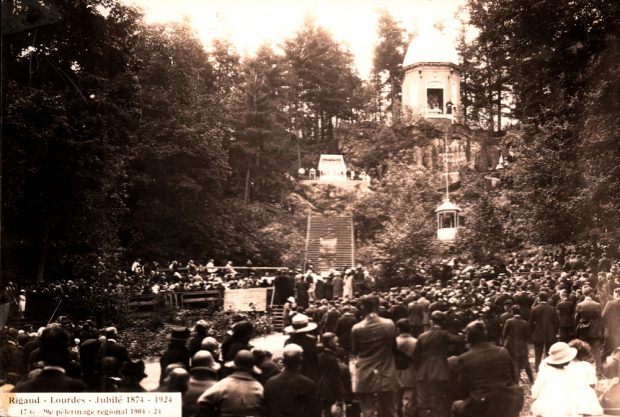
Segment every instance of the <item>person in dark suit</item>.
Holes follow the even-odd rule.
[[[345,394],[345,390],[339,360],[335,353],[338,349],[338,338],[335,333],[328,332],[323,334],[321,339],[324,347],[323,351],[318,355],[318,360],[321,376],[318,384],[319,396],[324,414],[326,416],[331,416],[331,409],[333,405],[343,403]]]
[[[125,363],[130,360],[128,351],[126,347],[117,342],[118,332],[115,327],[107,327],[105,331],[106,340],[101,347],[102,373],[105,377],[118,377]],[[106,363],[111,365],[107,366],[106,367]]]
[[[190,367],[190,361],[191,357],[190,352],[186,345],[189,338],[190,338],[191,334],[188,328],[183,326],[173,328],[170,338],[170,342],[167,350],[160,359],[160,365],[161,369],[160,378],[160,385],[163,381],[164,377],[164,372],[168,365],[175,363],[182,363],[187,371]]]
[[[291,319],[292,324],[284,329],[286,333],[291,335],[285,342],[285,346],[292,343],[301,346],[303,350],[303,359],[301,367],[301,373],[311,379],[317,384],[320,377],[320,370],[318,364],[317,341],[315,337],[309,334],[318,327],[316,323],[310,321],[308,316],[301,314],[297,314]]]
[[[602,373],[602,368],[601,349],[604,332],[602,321],[602,309],[600,303],[592,299],[593,288],[585,286],[583,289],[584,300],[577,304],[575,311],[575,316],[577,323],[577,337],[591,345],[592,354],[598,374]]]
[[[299,346],[295,344],[287,344],[283,351],[283,358],[284,370],[279,374],[269,379],[266,384],[264,394],[264,405],[265,417],[320,417],[321,413],[316,382],[300,373],[303,357],[303,349]]]
[[[521,307],[515,304],[512,308],[512,317],[506,321],[503,328],[502,335],[503,346],[507,349],[514,363],[517,377],[520,373],[520,369],[524,369],[530,382],[533,383],[534,379],[528,357],[528,324],[521,316]]]
[[[396,336],[396,326],[392,320],[378,316],[379,306],[378,296],[368,295],[362,298],[361,302],[364,319],[352,327],[352,353],[357,356],[356,373],[353,383],[354,391],[359,399],[362,417],[371,417],[376,412],[379,417],[394,417],[396,413],[396,392],[399,387],[394,359],[393,348]]]
[[[432,326],[429,330],[421,334],[416,343],[412,356],[416,368],[417,388],[417,402],[419,415],[423,415],[431,417],[448,417],[452,401],[449,397],[450,385],[450,373],[448,368],[447,357],[461,350],[465,339],[461,336],[452,334],[442,328],[445,321],[446,313],[439,311],[434,311],[430,317]]]
[[[466,326],[466,340],[470,345],[470,349],[458,357],[458,381],[460,388],[462,400],[455,401],[452,405],[452,415],[460,417],[495,417],[499,416],[510,417],[517,417],[523,405],[523,393],[518,386],[518,380],[512,360],[507,351],[488,341],[484,321],[474,321]]]
[[[560,341],[567,343],[574,338],[575,326],[574,315],[575,305],[573,301],[569,299],[567,291],[564,289],[559,292],[560,299],[555,308],[558,316],[559,328],[559,337]]]
[[[343,307],[343,314],[338,320],[336,326],[335,332],[338,337],[341,348],[345,350],[348,356],[351,351],[351,330],[353,326],[357,323],[357,319],[351,310],[351,307],[347,305],[348,306]]]
[[[548,294],[543,291],[538,296],[539,304],[532,309],[529,320],[530,338],[534,345],[535,355],[535,369],[538,370],[541,361],[544,353],[548,352],[549,348],[556,340],[559,323],[555,309],[548,304]]]
[[[63,329],[59,327],[48,327],[43,331],[40,342],[40,357],[44,362],[44,367],[42,371],[32,379],[17,384],[14,388],[12,392],[18,393],[25,392],[85,392],[88,388],[84,382],[78,379],[67,376],[63,365],[69,362],[69,334]]]
[[[620,287],[613,290],[613,299],[606,304],[603,310],[602,317],[607,335],[605,346],[606,357],[613,352],[615,348],[620,347]]]

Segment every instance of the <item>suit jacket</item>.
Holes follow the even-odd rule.
[[[339,338],[340,344],[342,348],[349,352],[351,351],[351,332],[352,328],[357,322],[357,318],[351,313],[344,313],[338,320],[336,326],[335,332]]]
[[[393,350],[396,334],[396,329],[392,320],[380,317],[375,314],[371,314],[352,327],[352,351],[359,356],[356,365],[355,393],[375,393],[394,390],[398,388],[397,373],[394,360]]]
[[[285,341],[285,345],[292,343],[299,345],[303,350],[303,358],[301,370],[301,373],[311,379],[316,383],[318,383],[320,376],[320,371],[318,362],[317,343],[315,338],[305,333],[294,333]]]
[[[507,349],[511,357],[516,361],[528,357],[528,324],[524,319],[519,316],[513,316],[512,318],[508,319],[504,325],[502,334],[503,344]]]
[[[575,317],[578,323],[577,328],[578,337],[582,338],[583,337],[591,339],[598,339],[604,337],[604,332],[602,324],[602,309],[600,304],[589,297],[586,297],[582,302],[578,303],[575,310],[576,312]],[[584,323],[588,323],[589,325],[586,331],[582,331],[578,328]]]
[[[317,385],[310,379],[300,373],[284,370],[284,371],[268,380],[265,387],[264,399],[265,407],[265,417],[320,417],[321,413],[319,405],[320,404],[317,391]]]
[[[448,356],[453,353],[464,345],[464,338],[461,336],[454,335],[445,330],[433,326],[431,329],[421,334],[418,339],[412,355],[416,369],[416,377],[418,381],[424,383],[431,382],[448,381],[450,377],[447,361]]]
[[[466,415],[474,415],[478,417],[517,416],[523,404],[523,395],[517,384],[517,377],[511,357],[506,350],[487,342],[474,344],[469,351],[459,356],[458,365],[458,379],[462,396],[468,399],[468,405]]]
[[[413,354],[417,341],[418,340],[408,333],[401,333],[396,339],[397,349],[404,353],[412,359],[410,366],[406,369],[400,370],[397,371],[402,386],[406,388],[411,388],[416,386],[416,374],[413,362]]]
[[[331,349],[325,348],[319,355],[318,359],[321,376],[318,384],[319,396],[322,400],[328,401],[333,403],[344,398],[345,390],[342,376],[338,359],[335,354]]]
[[[261,416],[264,394],[263,386],[250,375],[252,374],[245,372],[237,371],[229,376],[217,382],[208,389],[198,398],[196,416],[210,415],[208,410],[217,410],[221,416],[229,415],[250,416]]]
[[[610,335],[613,333],[620,333],[620,299],[615,299],[610,301],[606,304],[602,314],[602,318],[605,325]]]
[[[568,300],[561,301],[556,305],[556,309],[560,328],[575,328],[574,314],[575,306],[573,302],[567,299]]]
[[[546,302],[542,302],[532,309],[529,320],[529,328],[532,342],[555,342],[557,333],[559,326],[559,321],[555,309]]]
[[[21,392],[85,392],[88,388],[86,384],[81,380],[69,377],[63,372],[55,368],[48,369],[44,368],[34,379],[18,383],[15,387],[12,392],[18,393]]]

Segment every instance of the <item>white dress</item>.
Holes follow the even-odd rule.
[[[576,390],[576,384],[573,379],[573,374],[570,369],[570,364],[563,368],[557,368],[547,365],[543,361],[536,379],[532,387],[532,393],[533,403],[531,409],[531,413],[536,417],[578,417],[578,405],[574,394]]]
[[[575,396],[577,400],[578,414],[590,415],[595,416],[603,414],[603,410],[599,402],[595,390],[591,387],[597,383],[596,371],[594,366],[590,363],[585,361],[573,361],[570,365],[570,371],[574,374],[573,379],[576,384],[576,389]]]

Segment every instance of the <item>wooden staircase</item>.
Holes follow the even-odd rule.
[[[272,326],[274,331],[282,332],[284,327],[283,316],[283,305],[278,305],[274,304],[271,308]]]
[[[354,266],[355,261],[354,234],[354,230],[352,216],[347,216],[327,217],[310,213],[308,217],[304,271],[311,263],[314,267],[315,272],[325,272],[332,268],[342,269]]]

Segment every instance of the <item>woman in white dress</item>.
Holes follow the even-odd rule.
[[[603,410],[598,399],[594,388],[597,382],[596,371],[595,366],[588,361],[591,357],[591,348],[589,344],[579,339],[570,341],[569,346],[577,349],[577,354],[570,366],[570,370],[573,374],[573,381],[577,384],[575,395],[578,405],[577,413],[581,415],[597,416],[603,414]]]
[[[353,274],[351,273],[346,273],[344,277],[343,284],[343,297],[346,298],[353,298]]]
[[[536,379],[532,388],[532,393],[533,403],[531,408],[532,414],[536,417],[578,417],[578,403],[575,394],[577,387],[570,369],[569,368],[571,361],[577,356],[577,349],[571,347],[567,344],[563,342],[559,342],[552,345],[549,350],[549,356],[542,362]]]

